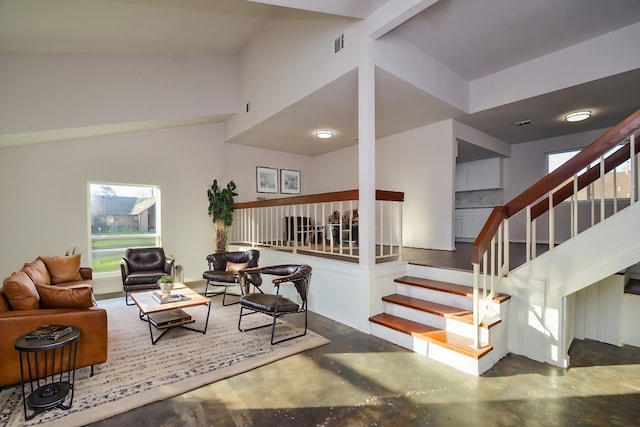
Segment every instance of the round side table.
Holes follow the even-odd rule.
[[[63,336],[56,340],[27,340],[25,334],[17,338],[14,343],[14,347],[20,353],[21,381],[25,420],[29,420],[42,411],[55,407],[65,410],[70,409],[73,402],[77,345],[80,332],[78,328],[72,327],[72,332]]]

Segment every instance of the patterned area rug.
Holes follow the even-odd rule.
[[[180,328],[172,329],[153,346],[150,341],[148,324],[138,319],[137,307],[126,306],[122,297],[97,302],[108,311],[109,339],[108,362],[95,366],[95,375],[91,378],[89,367],[76,370],[75,393],[72,408],[68,410],[52,409],[37,415],[34,419],[25,423],[21,386],[11,387],[0,392],[0,425],[9,427],[39,425],[71,427],[88,424],[152,402],[174,396],[196,388],[252,369],[329,342],[324,338],[310,331],[303,337],[272,346],[269,341],[271,328],[264,328],[242,333],[237,330],[239,305],[222,307],[218,298],[213,301],[206,335]],[[187,309],[196,321],[195,327],[201,327],[206,316],[206,307]],[[264,323],[268,318],[262,315],[246,316],[247,326],[252,322]],[[295,332],[295,328],[282,321],[278,327],[283,334]]]

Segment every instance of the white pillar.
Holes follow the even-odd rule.
[[[371,46],[372,41],[368,40],[366,49],[363,49],[358,68],[358,132],[359,196],[359,246],[360,250],[359,259],[360,266],[367,268],[373,268],[375,264],[375,219],[376,205],[375,201],[376,179],[375,156],[375,70]]]

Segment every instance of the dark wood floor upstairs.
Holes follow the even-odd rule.
[[[471,256],[472,243],[460,242],[455,242],[456,250],[454,251],[423,249],[404,247],[401,259],[413,264],[434,267],[445,268],[466,271],[472,271]],[[526,255],[525,243],[511,243],[509,248],[510,254],[510,268],[512,269],[524,263]],[[547,245],[538,245],[537,252],[538,255],[549,249]]]

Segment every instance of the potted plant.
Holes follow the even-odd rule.
[[[208,212],[215,226],[216,234],[216,252],[226,252],[227,246],[228,230],[232,223],[233,219],[233,209],[234,197],[238,195],[235,193],[236,185],[233,180],[227,183],[226,187],[219,187],[216,178],[207,192],[209,203]]]
[[[168,275],[164,275],[158,279],[157,284],[158,284],[163,295],[169,295],[173,287],[173,279],[172,277]]]

